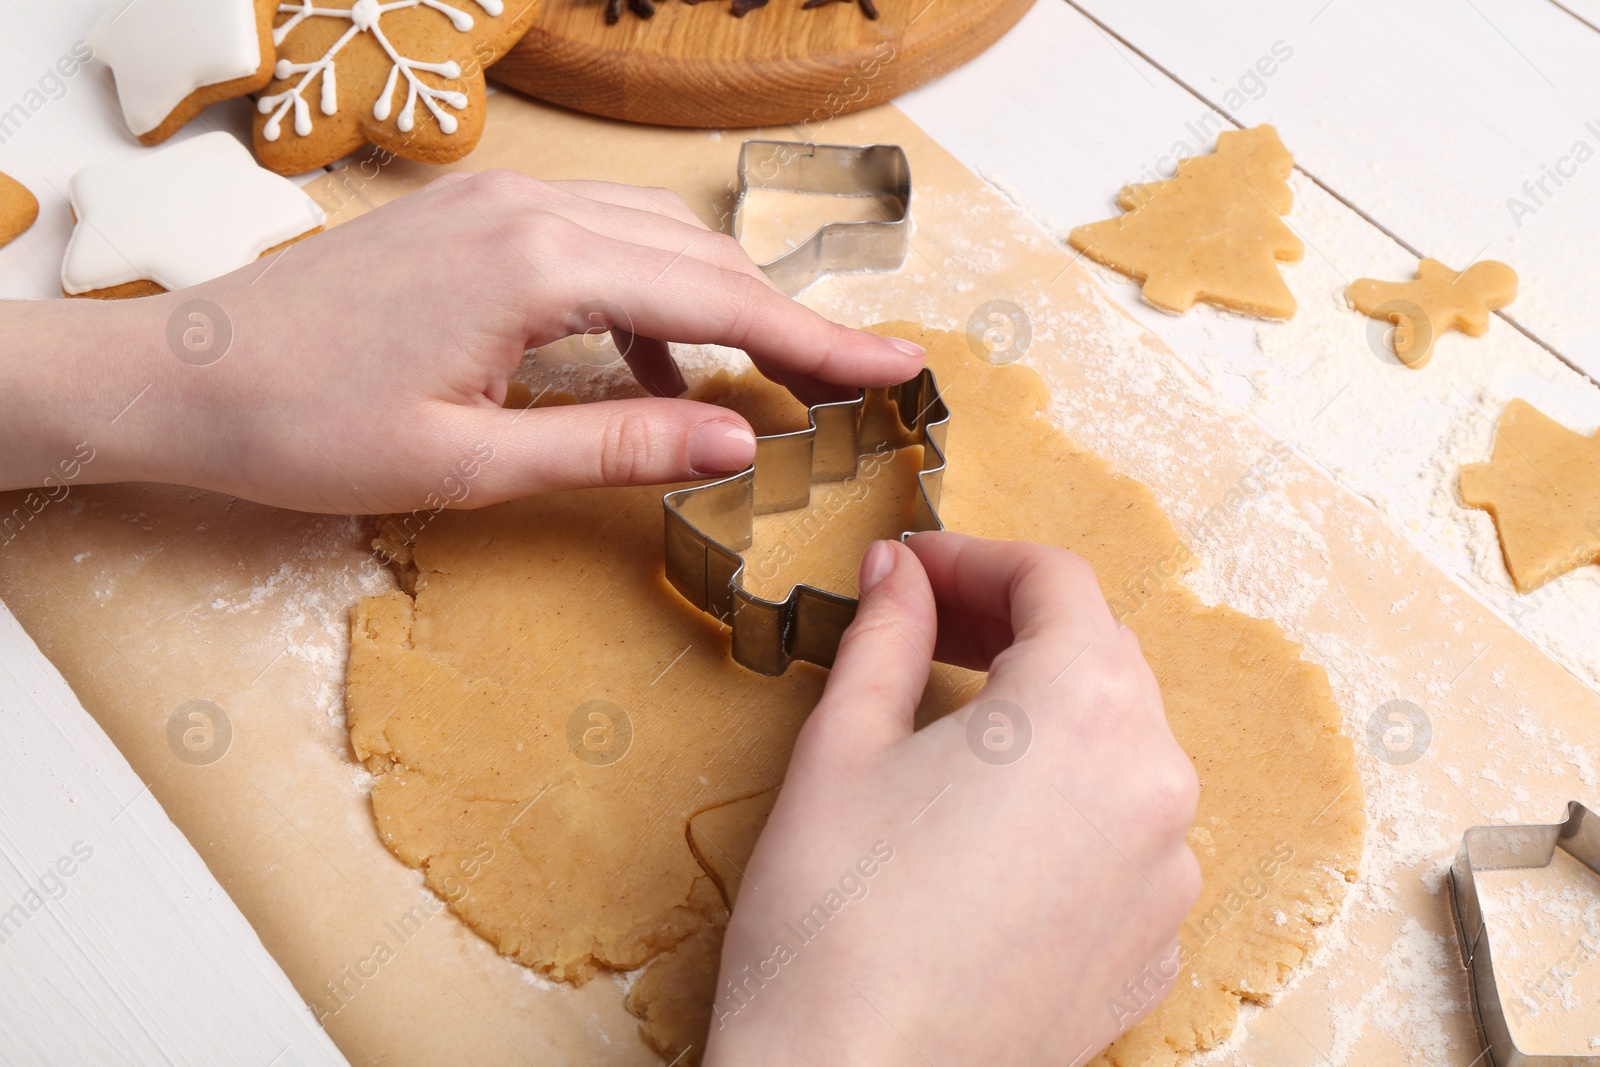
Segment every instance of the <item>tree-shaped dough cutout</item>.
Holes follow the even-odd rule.
[[[1508,404],[1497,428],[1491,461],[1462,467],[1459,481],[1462,500],[1469,506],[1487,510],[1494,517],[1507,567],[1518,592],[1527,593],[1580,566],[1600,562],[1600,433],[1586,437],[1560,424],[1519,398]]]
[[[1296,311],[1296,301],[1281,276],[1278,264],[1302,259],[1303,243],[1283,220],[1294,200],[1287,181],[1294,161],[1270,124],[1220,134],[1213,154],[1185,159],[1170,180],[1125,186],[1117,197],[1125,215],[1075,228],[1068,237],[1071,245],[1093,260],[1143,283],[1143,297],[1156,307],[1178,314],[1187,310],[1198,300],[1241,313],[1272,319],[1289,319]]]

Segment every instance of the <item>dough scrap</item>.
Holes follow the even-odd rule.
[[[741,670],[728,661],[725,632],[670,591],[661,574],[661,489],[605,489],[547,495],[473,512],[440,513],[414,544],[414,593],[365,599],[354,614],[347,698],[353,748],[377,777],[371,802],[385,843],[433,884],[458,856],[493,843],[496,857],[449,906],[503,952],[549,976],[581,982],[603,967],[632,968],[653,960],[627,998],[647,1040],[669,1060],[706,1034],[731,870],[742,869],[759,828],[761,796],[778,787],[795,734],[820,693],[824,672],[801,663],[776,680]],[[1357,872],[1364,829],[1361,782],[1325,677],[1273,623],[1204,604],[1172,575],[1188,554],[1149,490],[1073,444],[1046,419],[1047,392],[1034,371],[977,360],[963,335],[898,323],[882,329],[925,345],[953,414],[941,513],[951,529],[1067,545],[1087,557],[1107,590],[1142,590],[1125,612],[1157,674],[1175,734],[1195,760],[1203,786],[1193,841],[1206,881],[1184,936],[1183,972],[1166,1002],[1102,1054],[1103,1065],[1172,1064],[1181,1053],[1213,1046],[1231,1033],[1240,1000],[1265,1000],[1306,956]],[[747,562],[782,561],[772,578],[853,590],[855,562],[866,541],[896,532],[917,459],[911,448],[895,457],[905,484],[820,486],[809,509],[759,525]],[[771,384],[747,378],[714,382],[700,394],[738,406],[763,433],[803,425],[804,410]],[[631,749],[605,766],[580,758],[570,723],[593,700],[610,700],[631,722]],[[939,666],[918,715],[923,723],[961,705],[981,676]],[[696,860],[713,837],[730,867]],[[830,509],[831,494],[853,494],[851,508]]]
[[[1518,592],[1527,593],[1580,566],[1600,562],[1600,432],[1587,437],[1565,427],[1520,398],[1509,402],[1498,426],[1490,462],[1463,466],[1458,480],[1464,504],[1490,512],[1495,521],[1506,565]]]
[[[1304,245],[1283,220],[1294,201],[1287,182],[1294,160],[1270,124],[1245,130],[1220,133],[1214,154],[1183,159],[1172,179],[1124,187],[1117,197],[1125,215],[1075,228],[1069,235],[1070,244],[1093,260],[1143,283],[1142,296],[1156,307],[1176,313],[1187,311],[1197,299],[1236,312],[1272,319],[1291,319],[1298,305],[1280,273],[1278,263],[1300,261]]]
[[[1477,262],[1458,273],[1436,259],[1424,258],[1419,263],[1414,281],[1396,283],[1367,278],[1357,279],[1347,287],[1347,297],[1354,308],[1367,316],[1394,323],[1393,342],[1396,357],[1404,365],[1417,370],[1429,363],[1436,338],[1447,331],[1456,330],[1477,338],[1488,331],[1491,311],[1510,305],[1517,296],[1518,277],[1508,265],[1490,260]]]

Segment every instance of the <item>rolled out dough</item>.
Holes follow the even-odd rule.
[[[371,798],[382,839],[444,896],[443,871],[489,841],[497,858],[449,906],[502,951],[549,977],[581,983],[602,968],[646,968],[627,997],[647,1039],[670,1060],[705,1035],[726,908],[784,769],[794,735],[820,693],[824,672],[802,663],[775,680],[733,666],[720,628],[677,597],[661,578],[661,489],[620,489],[551,494],[479,511],[440,514],[400,556],[412,591],[364,600],[353,615],[348,697],[353,748],[378,779]],[[1362,789],[1325,677],[1274,624],[1201,603],[1178,576],[1191,559],[1146,486],[1114,474],[1104,459],[1076,448],[1043,415],[1048,393],[1033,371],[976,360],[963,336],[897,323],[883,329],[924,344],[953,414],[941,515],[953,530],[1062,544],[1083,554],[1120,602],[1158,676],[1172,728],[1198,767],[1203,792],[1191,839],[1206,878],[1202,897],[1183,932],[1183,968],[1164,1004],[1112,1044],[1097,1063],[1167,1064],[1228,1037],[1241,1001],[1267,998],[1306,955],[1357,873],[1364,829]],[[818,488],[811,508],[762,521],[746,561],[771,589],[802,580],[854,592],[855,564],[866,541],[897,532],[911,488],[914,452],[904,452],[873,479]],[[804,410],[773,386],[748,378],[713,381],[701,393],[744,411],[762,433],[803,425]],[[924,721],[957,708],[981,679],[968,671],[936,667],[919,716]],[[1138,994],[1107,991],[1131,1015]]]

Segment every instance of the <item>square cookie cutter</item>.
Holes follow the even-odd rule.
[[[831,667],[843,632],[855,616],[857,600],[804,584],[795,584],[784,601],[767,600],[743,589],[744,553],[752,544],[754,516],[808,507],[813,483],[844,480],[856,474],[861,457],[921,444],[923,451],[910,528],[901,535],[944,528],[937,512],[945,463],[944,446],[950,416],[931,370],[924,369],[917,377],[898,385],[864,390],[856,399],[811,406],[806,429],[758,438],[754,464],[734,476],[665,494],[665,574],[672,587],[699,609],[731,626],[733,659],[751,670],[771,676],[782,675],[796,658]]]
[[[1463,958],[1468,970],[1476,1020],[1485,1043],[1488,1067],[1600,1067],[1600,1053],[1572,1055],[1534,1055],[1523,1052],[1514,1042],[1494,973],[1491,946],[1474,875],[1475,871],[1547,867],[1559,847],[1600,876],[1600,816],[1578,801],[1568,803],[1566,820],[1562,823],[1472,827],[1465,831],[1463,842],[1451,869],[1452,902]]]
[[[737,240],[742,235],[746,194],[752,190],[778,190],[819,195],[892,198],[901,206],[897,217],[878,220],[832,222],[821,227],[800,246],[760,267],[776,285],[791,296],[827,273],[864,270],[891,271],[903,266],[909,245],[911,181],[908,159],[900,145],[828,145],[765,140],[745,140],[739,155],[732,233]]]

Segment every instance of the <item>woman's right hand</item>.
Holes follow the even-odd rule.
[[[725,941],[706,1064],[1082,1064],[1156,1004],[1178,975],[1178,928],[1199,895],[1199,865],[1184,841],[1199,792],[1194,768],[1169,731],[1156,683],[1132,633],[1112,618],[1090,566],[1065,549],[931,532],[870,547],[861,567],[861,609],[842,642],[825,694],[799,737],[779,799],[749,865]],[[978,695],[956,712],[914,733],[913,717],[934,657],[990,673]]]

